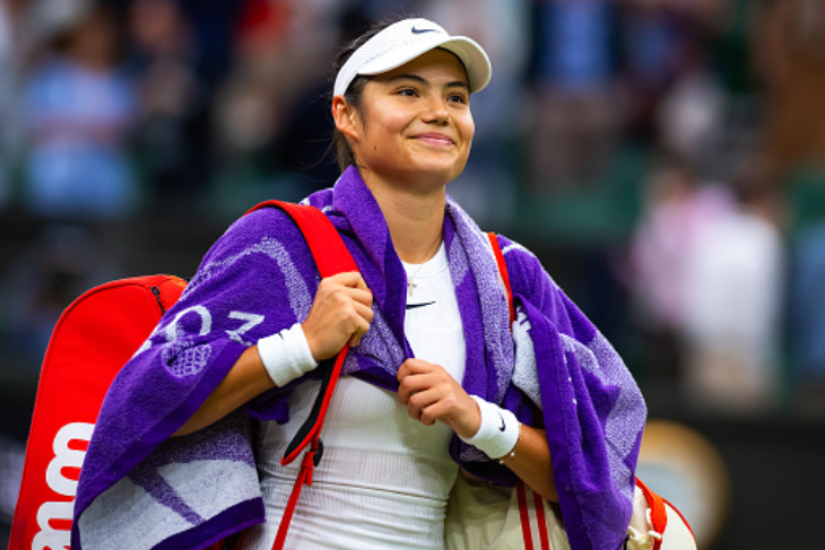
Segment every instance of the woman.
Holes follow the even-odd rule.
[[[360,269],[319,281],[306,245],[292,222],[276,209],[265,209],[241,218],[212,248],[178,304],[171,309],[110,390],[87,455],[76,503],[72,548],[130,548],[121,541],[137,539],[134,548],[193,547],[254,525],[240,541],[243,548],[270,548],[299,465],[278,466],[277,460],[305,417],[317,392],[319,366],[349,341],[351,349],[324,427],[324,457],[300,499],[287,539],[287,548],[441,548],[446,500],[460,467],[477,476],[510,486],[519,478],[544,497],[559,501],[573,548],[619,548],[630,518],[635,463],[645,408],[634,382],[612,349],[554,284],[530,252],[502,237],[520,317],[510,330],[507,303],[488,242],[472,220],[446,196],[446,187],[465,167],[474,131],[468,97],[490,81],[489,61],[480,46],[465,37],[451,37],[431,20],[407,19],[374,28],[341,52],[331,106],[344,172],[334,188],[311,195],[307,202],[323,210],[338,230]],[[249,416],[257,419],[256,458],[250,450]]]

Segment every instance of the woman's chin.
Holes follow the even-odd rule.
[[[452,155],[445,155],[429,155],[417,158],[413,165],[416,167],[413,173],[423,180],[440,181],[445,185],[459,176],[463,170],[466,164],[466,158],[462,161],[457,159]]]
[[[439,187],[443,187],[460,175],[464,167],[463,163],[459,165],[453,162],[424,162],[420,161],[407,164],[404,170],[399,170],[395,167],[375,165],[366,169],[387,182],[395,182],[404,186],[423,190],[424,186],[428,190]]]

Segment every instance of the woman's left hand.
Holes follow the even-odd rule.
[[[408,359],[400,366],[397,377],[400,384],[398,395],[400,402],[407,406],[409,416],[429,426],[439,421],[448,425],[461,437],[470,438],[478,432],[481,422],[481,414],[475,400],[468,395],[457,381],[441,366],[417,359]],[[518,450],[515,456],[507,458],[505,465],[537,493],[545,498],[558,502],[558,496],[554,480],[548,443],[544,430],[521,424]]]
[[[397,378],[400,384],[398,395],[400,402],[408,407],[409,416],[429,426],[433,425],[436,421],[441,421],[451,427],[459,436],[468,438],[473,436],[479,430],[481,419],[480,412],[476,403],[453,377],[441,366],[418,359],[407,359],[399,368]]]

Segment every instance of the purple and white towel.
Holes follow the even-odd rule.
[[[265,519],[250,437],[250,418],[289,422],[288,392],[304,378],[266,393],[215,425],[185,437],[169,438],[199,407],[249,345],[306,318],[320,279],[307,246],[295,225],[278,209],[263,209],[239,219],[210,249],[179,302],[169,310],[151,336],[117,377],[105,399],[79,481],[72,535],[73,550],[200,549]],[[549,277],[531,252],[500,236],[519,313],[511,335],[506,299],[499,281],[495,260],[484,234],[456,204],[448,200],[443,233],[465,333],[467,362],[463,384],[466,391],[507,407],[528,424],[546,426],[563,517],[573,550],[619,549],[632,511],[635,465],[646,414],[644,402],[633,379],[612,347]],[[375,320],[359,346],[351,350],[343,371],[386,389],[397,390],[396,371],[411,352],[403,333],[407,279],[379,207],[356,170],[351,166],[332,188],[314,194],[305,201],[325,212],[343,237],[374,297]],[[515,482],[512,472],[456,438],[451,443],[450,454],[469,471],[503,485]]]

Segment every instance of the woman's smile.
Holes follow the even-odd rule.
[[[437,132],[427,132],[415,135],[410,138],[431,146],[438,148],[448,148],[454,145],[454,140],[448,136]]]

